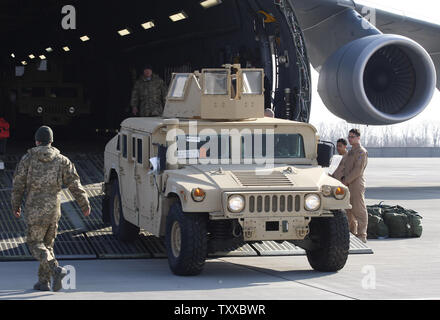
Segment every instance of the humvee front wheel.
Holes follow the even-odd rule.
[[[173,273],[177,275],[197,275],[201,273],[203,269],[207,255],[207,217],[203,213],[193,214],[183,212],[180,202],[175,202],[170,209],[166,221],[166,230],[165,241],[169,265]]]
[[[110,211],[110,216],[113,234],[118,240],[126,242],[130,242],[136,240],[139,234],[139,227],[136,226],[124,219],[121,198],[119,187],[118,179],[114,179],[112,184],[111,191],[109,207]]]
[[[306,251],[307,257],[310,264],[314,270],[326,272],[336,272],[344,267],[348,257],[350,240],[348,221],[344,212],[340,211],[334,211],[334,217],[316,218],[312,218],[310,225],[310,239],[317,239],[317,245],[312,249]]]

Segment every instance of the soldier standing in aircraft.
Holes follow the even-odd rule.
[[[143,74],[135,84],[132,92],[131,101],[132,112],[135,116],[139,115],[141,117],[150,117],[161,116],[166,100],[167,92],[167,88],[163,80],[157,75],[153,73],[151,65],[146,65],[143,70]]]

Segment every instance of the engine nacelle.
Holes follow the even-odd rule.
[[[351,123],[378,125],[394,124],[406,121],[416,116],[424,110],[431,100],[436,86],[436,76],[435,67],[431,58],[422,46],[410,39],[401,36],[380,34],[364,37],[351,42],[337,50],[325,63],[320,72],[318,88],[319,94],[329,110],[337,116]]]

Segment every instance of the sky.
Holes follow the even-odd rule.
[[[380,0],[382,1],[355,0],[356,3],[367,5],[396,13],[403,14],[410,17],[435,23],[440,24],[440,0]],[[312,67],[312,88],[313,92],[312,101],[312,106],[310,122],[316,126],[323,122],[330,123],[337,123],[343,120],[333,115],[324,105],[317,91],[317,87],[319,75]],[[417,126],[421,125],[426,121],[440,122],[440,92],[436,89],[432,101],[424,111],[416,117],[408,121],[401,124],[393,125],[395,127],[403,128],[407,126]]]

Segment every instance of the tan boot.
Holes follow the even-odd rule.
[[[364,236],[355,236],[364,243],[366,244],[367,242],[367,238]]]

